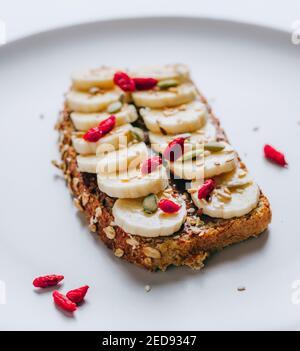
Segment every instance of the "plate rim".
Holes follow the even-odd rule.
[[[111,18],[100,19],[65,25],[60,25],[54,28],[42,30],[17,37],[0,46],[0,53],[7,49],[13,48],[19,44],[36,39],[39,39],[51,35],[57,35],[61,32],[69,31],[83,27],[91,26],[99,24],[120,24],[124,23],[137,22],[166,21],[196,21],[213,23],[214,22],[227,26],[232,25],[238,27],[243,27],[250,30],[257,29],[267,32],[276,33],[279,35],[291,35],[290,31],[276,26],[234,19],[210,16],[188,15],[182,15],[178,16],[170,15],[161,15],[163,16],[155,15],[146,15],[144,16],[122,16]]]

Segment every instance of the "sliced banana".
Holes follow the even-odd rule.
[[[71,119],[76,129],[80,131],[86,131],[91,128],[95,127],[101,122],[106,119],[112,114],[116,117],[116,122],[118,126],[128,123],[134,122],[138,117],[136,109],[133,105],[129,104],[124,104],[122,108],[119,112],[115,113],[102,112],[96,113],[87,113],[75,112],[71,113]]]
[[[127,148],[121,149],[116,151],[110,152],[103,156],[103,153],[97,165],[96,170],[97,174],[98,173],[104,174],[121,172],[126,170],[135,168],[139,166],[141,162],[149,157],[150,150],[149,150],[144,142],[140,143],[131,145]]]
[[[133,132],[138,128],[134,128],[131,124],[125,124],[115,128],[109,133],[103,137],[97,142],[89,142],[83,139],[81,133],[75,133],[72,137],[72,142],[76,152],[82,155],[97,154],[99,156],[105,153],[115,151],[121,148],[127,147],[128,143],[133,142],[134,136]]]
[[[119,100],[122,93],[120,89],[115,88],[115,89],[105,91],[95,94],[91,94],[89,93],[72,90],[67,93],[66,98],[67,105],[70,110],[77,112],[91,113],[95,112],[99,112],[107,108],[111,103]]]
[[[205,124],[207,117],[207,110],[205,105],[199,101],[195,100],[187,104],[171,108],[160,109],[156,109],[144,108],[140,109],[140,113],[143,119],[148,130],[155,133],[161,133],[162,131],[166,134],[172,134],[172,135],[180,133],[193,132],[203,127]]]
[[[237,155],[235,151],[232,146],[227,143],[223,142],[221,143],[226,147],[222,151],[216,152],[211,152],[210,154],[206,155],[207,152],[204,153],[204,165],[205,163],[204,172],[204,177],[209,178],[228,172],[236,168],[237,160]]]
[[[131,71],[129,75],[136,77],[149,77],[154,78],[158,80],[164,80],[175,79],[181,83],[189,80],[189,70],[187,66],[183,64],[169,64],[165,65],[156,65],[141,67]]]
[[[223,150],[218,152],[209,152],[202,150],[202,154],[195,159],[184,160],[184,156],[174,162],[169,162],[169,166],[174,175],[179,178],[188,180],[197,179],[210,178],[233,170],[236,166],[237,161],[237,157],[235,152],[232,146],[224,142],[220,143],[226,147]]]
[[[114,86],[113,78],[115,73],[117,69],[111,67],[104,66],[93,69],[76,72],[72,75],[73,88],[79,90],[84,90],[86,91],[92,88],[96,87],[104,89],[108,89]]]
[[[125,170],[129,167],[133,167],[140,164],[143,160],[148,159],[149,151],[145,143],[142,142],[120,150],[114,151],[109,150],[104,156],[102,151],[100,154],[92,155],[77,155],[77,161],[79,172],[97,173],[97,170],[104,173],[111,172],[116,172]]]
[[[184,222],[186,217],[186,209],[185,202],[179,200],[182,206],[178,213],[172,214],[166,214],[159,210],[152,214],[148,214],[143,211],[143,198],[141,199],[120,199],[116,201],[113,207],[114,222],[126,232],[135,235],[146,237],[168,236],[173,234],[179,230]]]
[[[99,189],[111,197],[114,197],[122,199],[137,198],[145,196],[151,193],[158,193],[164,190],[169,185],[166,168],[162,166],[158,168],[154,171],[146,175],[142,175],[139,167],[134,168],[134,167],[124,171],[108,173],[97,172],[97,180]]]
[[[143,107],[157,108],[170,107],[178,105],[185,104],[195,99],[197,94],[195,86],[191,83],[184,83],[176,87],[165,90],[154,90],[142,91],[134,92],[132,95],[135,105]]]
[[[238,169],[215,178],[217,184],[217,188],[212,193],[208,201],[198,199],[198,193],[196,190],[192,195],[193,201],[198,208],[202,209],[204,214],[211,217],[229,219],[227,218],[240,217],[248,213],[256,207],[259,201],[260,191],[258,186],[250,177],[247,173],[242,179],[240,176],[241,169]],[[201,181],[196,181],[191,183],[191,187],[194,189],[198,189],[202,183]]]
[[[204,126],[200,129],[192,133],[183,133],[175,135],[166,135],[158,133],[149,132],[149,137],[152,149],[158,153],[162,153],[170,142],[174,139],[178,137],[186,137],[188,142],[192,145],[196,147],[200,144],[209,141],[215,140],[217,135],[217,131],[215,125],[208,119]]]
[[[79,155],[77,157],[77,162],[78,168],[80,172],[95,173],[96,173],[97,164],[101,158],[100,156],[92,155],[85,156]]]

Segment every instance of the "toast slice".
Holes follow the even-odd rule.
[[[173,265],[177,266],[186,265],[194,269],[199,269],[203,267],[203,263],[210,253],[221,249],[227,246],[260,235],[267,227],[271,220],[271,209],[268,201],[260,189],[259,200],[255,208],[243,216],[226,219],[209,217],[202,214],[195,206],[189,193],[182,186],[182,182],[174,179],[169,180],[174,194],[180,195],[185,202],[187,210],[186,220],[179,231],[170,236],[149,238],[128,233],[114,223],[114,218],[112,214],[112,209],[116,199],[109,196],[99,190],[96,175],[79,171],[76,159],[77,155],[71,139],[76,129],[71,119],[71,110],[66,104],[57,124],[57,129],[60,135],[59,142],[62,164],[56,164],[64,173],[68,187],[74,199],[75,206],[84,213],[89,224],[89,229],[98,235],[108,248],[112,249],[116,256],[152,271],[159,269],[164,271],[169,266]],[[202,94],[198,92],[200,100],[206,105],[210,120],[216,128],[217,132],[216,140],[228,142],[228,138],[220,126],[219,120],[213,114],[210,107]],[[135,123],[148,132],[140,116]],[[247,169],[242,161],[238,159],[241,168]]]

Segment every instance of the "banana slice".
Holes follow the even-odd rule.
[[[128,123],[134,122],[138,117],[136,109],[133,105],[129,104],[124,104],[122,108],[119,112],[113,113],[104,112],[96,113],[87,113],[75,112],[71,113],[71,119],[76,129],[80,131],[86,131],[91,128],[95,127],[101,122],[106,119],[112,114],[116,117],[116,122],[118,126]]]
[[[117,69],[111,67],[103,66],[98,68],[87,70],[76,72],[72,75],[72,80],[74,89],[78,90],[82,90],[86,91],[92,88],[96,87],[104,89],[108,89],[114,86],[113,78],[115,73]]]
[[[136,132],[138,129],[142,134],[142,130],[134,127],[130,124],[126,124],[119,127],[115,128],[109,133],[103,137],[97,142],[88,142],[82,138],[82,133],[75,133],[72,137],[72,142],[76,152],[82,155],[96,154],[96,152],[99,157],[102,154],[118,150],[118,149],[126,147],[130,142],[134,140],[134,136],[133,132]]]
[[[141,67],[131,71],[129,75],[136,77],[149,77],[154,78],[158,80],[164,80],[175,79],[181,83],[186,81],[190,78],[189,74],[189,70],[187,66],[183,64],[169,64],[165,65],[156,65]]]
[[[109,150],[104,156],[102,152],[100,154],[92,155],[77,155],[77,161],[78,167],[80,172],[97,173],[96,171],[105,173],[109,172],[113,172],[124,171],[129,167],[133,167],[140,164],[143,160],[148,158],[149,151],[145,143],[142,142],[120,150],[114,151]]]
[[[208,201],[198,199],[198,191],[195,191],[192,195],[192,199],[194,203],[198,208],[202,209],[204,214],[211,217],[229,219],[227,218],[240,217],[248,213],[256,207],[259,201],[260,191],[258,186],[245,171],[238,168],[238,169],[215,178],[217,185],[216,189],[212,193]],[[201,181],[196,181],[191,184],[192,189],[198,189],[202,183]]]
[[[141,143],[131,145],[127,148],[121,149],[116,151],[110,152],[103,156],[103,153],[96,166],[96,173],[100,173],[106,175],[110,173],[116,173],[125,171],[128,169],[133,169],[139,166],[141,162],[149,157],[150,150],[147,147],[145,143],[141,142]]]
[[[121,90],[116,88],[117,89],[109,90],[95,94],[91,94],[89,93],[76,91],[72,90],[67,93],[66,98],[67,105],[70,110],[77,112],[82,112],[89,113],[98,112],[103,110],[107,108],[111,103],[119,100],[122,93]]]
[[[96,173],[97,164],[101,158],[102,157],[94,155],[84,156],[78,155],[77,158],[77,163],[79,171],[82,172],[92,173]]]
[[[143,175],[138,167],[134,167],[118,172],[107,173],[97,172],[97,180],[99,189],[111,197],[122,198],[137,198],[145,196],[151,193],[158,193],[164,190],[169,185],[166,168],[162,166],[147,175]]]
[[[228,143],[222,142],[225,147],[222,151],[217,152],[213,152],[205,151],[204,156],[204,177],[209,178],[228,172],[236,168],[237,160],[237,155],[234,149]],[[207,156],[206,153],[210,153]]]
[[[155,133],[161,133],[162,131],[166,134],[172,134],[172,135],[180,133],[193,132],[203,127],[207,118],[207,110],[205,105],[199,101],[196,100],[184,105],[179,106],[172,108],[167,108],[159,110],[157,109],[144,108],[140,109],[140,113],[143,119],[148,130]]]
[[[217,135],[217,131],[215,125],[208,119],[205,124],[202,128],[192,133],[183,133],[175,135],[165,135],[158,133],[149,132],[149,137],[151,144],[153,150],[158,153],[162,153],[170,142],[174,139],[181,136],[186,137],[188,142],[194,145],[202,144],[204,142],[215,140]]]
[[[169,162],[169,166],[174,175],[179,178],[188,180],[197,179],[210,178],[230,171],[235,169],[237,161],[237,157],[235,152],[231,145],[224,142],[221,143],[224,147],[225,146],[223,150],[218,152],[208,152],[202,150],[202,154],[194,160],[192,159],[184,160],[184,156],[176,161],[174,162]],[[205,154],[210,153],[207,155]]]
[[[179,200],[182,206],[178,213],[172,214],[164,214],[159,208],[155,214],[148,214],[143,211],[143,199],[118,199],[113,206],[113,210],[114,222],[126,232],[135,235],[146,237],[168,236],[173,234],[179,230],[184,222],[186,217],[186,209],[185,202]]]
[[[142,91],[134,92],[132,95],[135,105],[143,107],[157,108],[170,107],[178,105],[185,104],[195,99],[197,94],[195,86],[191,83],[184,83],[184,84],[171,88],[167,90],[154,90]]]

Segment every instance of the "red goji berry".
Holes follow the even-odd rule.
[[[35,287],[44,288],[45,288],[57,285],[58,283],[64,279],[64,276],[62,275],[48,275],[44,276],[41,276],[33,280],[33,284]]]
[[[83,138],[85,138],[83,139],[89,142],[97,142],[101,137],[101,133],[99,131],[98,127],[95,127],[90,129],[84,134]]]
[[[162,164],[162,160],[160,156],[155,156],[153,157],[148,159],[143,162],[141,166],[141,173],[144,175],[148,174],[154,171]]]
[[[52,295],[53,295],[53,297],[55,304],[64,310],[70,312],[74,312],[77,308],[76,304],[64,295],[59,292],[60,291],[55,290]]]
[[[113,115],[112,115],[106,119],[99,124],[98,127],[99,130],[102,135],[102,136],[108,133],[115,127],[116,123],[116,117]]]
[[[285,167],[288,163],[286,162],[284,154],[280,152],[270,145],[266,144],[264,147],[264,154],[266,158],[276,163],[282,167]]]
[[[199,189],[198,192],[198,198],[199,200],[206,199],[211,193],[215,188],[215,183],[213,179],[207,179]]]
[[[90,287],[86,285],[79,288],[72,290],[69,291],[66,295],[67,298],[73,302],[77,304],[83,301],[84,298],[89,288]]]
[[[119,72],[121,71],[114,73],[114,83],[124,91],[127,92],[131,92],[135,91],[135,83],[133,79],[128,76],[125,72]]]
[[[109,132],[115,127],[116,123],[116,117],[113,115],[103,121],[96,127],[90,129],[85,133],[83,137],[86,141],[91,142],[96,142]]]
[[[184,151],[184,146],[185,138],[181,137],[178,137],[171,141],[166,148],[163,153],[164,158],[165,158],[170,161],[173,162],[177,159],[183,155]]]
[[[139,90],[149,90],[153,88],[157,85],[158,81],[157,79],[151,78],[138,77],[136,78],[132,78],[135,84],[136,89]]]
[[[164,212],[168,214],[172,214],[178,212],[182,206],[179,204],[175,202],[168,199],[161,199],[158,204],[158,207]]]

